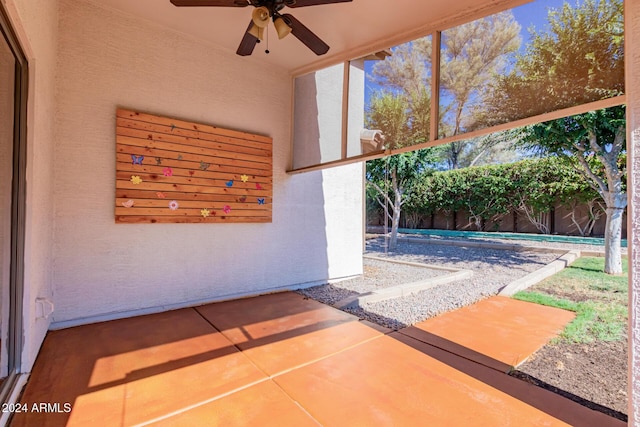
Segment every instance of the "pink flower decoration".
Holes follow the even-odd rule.
[[[169,206],[168,204],[170,210],[177,210],[179,207],[179,205],[177,201],[173,200],[170,203],[169,201]]]
[[[231,211],[231,207],[229,205],[225,205],[223,208],[223,212],[226,214],[229,214]]]
[[[173,172],[171,167],[167,167],[163,169],[163,175],[169,177],[173,175]]]

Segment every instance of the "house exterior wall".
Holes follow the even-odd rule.
[[[293,287],[362,273],[362,228],[362,166],[354,165],[321,172],[290,176],[285,173],[290,156],[291,78],[286,71],[251,58],[240,58],[230,52],[151,23],[87,1],[60,0],[54,195],[55,200],[54,267],[55,299],[54,328]],[[117,106],[271,136],[274,142],[273,223],[264,224],[114,224],[115,159],[115,111]]]
[[[342,158],[342,133],[343,119],[342,114],[344,65],[341,63],[324,69],[295,78],[294,116],[293,141],[294,145],[293,168],[297,169],[338,160]]]
[[[639,214],[640,210],[640,2],[634,1],[625,1],[625,69],[627,105],[627,147],[628,205],[627,209],[628,227],[629,275],[629,394],[629,425],[639,427],[640,423],[640,218]]]
[[[53,229],[53,189],[55,110],[55,83],[57,32],[57,2],[49,0],[5,0],[5,7],[29,63],[29,88],[27,122],[27,148],[25,258],[24,295],[23,304],[23,327],[24,331],[22,365],[22,371],[30,371],[50,323],[50,318],[38,317],[36,313],[36,298],[52,299]]]

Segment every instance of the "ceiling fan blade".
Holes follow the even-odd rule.
[[[281,14],[287,24],[291,27],[293,35],[297,38],[317,55],[323,55],[329,50],[329,46],[310,30],[294,17],[289,14]]]
[[[251,55],[255,47],[258,42],[258,38],[249,33],[249,31],[253,25],[253,21],[250,21],[249,25],[241,41],[236,53],[241,56],[247,56]]]
[[[288,7],[294,8],[298,7],[302,7],[327,4],[347,2],[351,2],[353,0],[296,0],[290,4],[286,3]]]
[[[203,6],[212,7],[245,7],[250,5],[249,0],[170,0],[174,6],[183,7],[199,7]]]

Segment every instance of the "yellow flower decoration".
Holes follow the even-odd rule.
[[[133,175],[130,180],[134,185],[137,185],[143,182],[143,180],[139,177],[141,176]]]
[[[207,218],[210,214],[210,211],[209,210],[205,208],[200,211],[203,218]]]
[[[243,182],[247,182],[249,180],[249,176],[245,174],[241,175],[241,181]]]

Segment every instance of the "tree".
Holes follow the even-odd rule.
[[[624,88],[624,63],[623,10],[622,0],[585,0],[584,4],[573,7],[566,3],[561,9],[549,11],[549,26],[546,32],[531,31],[532,39],[524,54],[519,56],[512,71],[497,80],[487,99],[487,124],[495,124],[593,101],[621,94]],[[573,163],[602,198],[606,207],[607,223],[605,233],[605,273],[621,274],[621,254],[620,247],[622,214],[626,204],[626,195],[623,190],[624,167],[619,166],[619,156],[625,151],[625,107],[615,107],[531,126],[525,128],[525,146],[545,154],[558,155],[573,159]]]
[[[508,57],[520,47],[521,41],[519,34],[521,26],[515,21],[511,12],[503,12],[446,30],[443,34],[443,45],[441,51],[441,69],[440,74],[441,100],[449,103],[441,108],[444,114],[440,126],[441,137],[453,136],[476,129],[480,125],[478,111],[482,93],[491,80],[505,69]],[[460,167],[460,158],[469,145],[468,141],[457,141],[447,145],[447,159],[451,170]]]
[[[624,39],[623,0],[586,0],[574,8],[566,2],[560,10],[550,10],[548,14],[548,27],[544,30],[529,29],[531,39],[524,53],[516,57],[515,66],[510,72],[498,77],[485,100],[486,114],[482,120],[487,126],[586,103],[618,95],[624,92]]]
[[[507,57],[519,48],[521,41],[519,35],[520,29],[511,12],[503,12],[446,30],[443,34],[443,41],[441,69],[441,119],[440,132],[442,136],[456,135],[476,128],[479,123],[477,109],[481,94],[495,74],[502,72],[507,64]],[[429,130],[429,116],[423,114],[430,110],[426,108],[417,108],[418,101],[430,100],[431,57],[432,45],[430,37],[424,37],[394,48],[392,56],[374,65],[372,80],[394,94],[404,94],[413,106],[412,110],[415,114],[422,112],[422,129]],[[449,168],[454,169],[460,167],[460,158],[468,147],[468,141],[450,143],[445,147],[439,148]],[[422,142],[417,138],[414,143]]]
[[[623,180],[625,173],[624,163],[619,162],[621,154],[625,148],[626,136],[625,106],[619,106],[534,125],[526,128],[525,144],[545,154],[552,154],[568,157],[604,202],[606,215],[605,242],[605,273],[622,274],[621,255],[621,241],[622,219],[627,203]]]
[[[409,199],[418,175],[422,173],[433,160],[432,152],[429,148],[412,152],[400,154],[381,159],[372,160],[367,162],[367,185],[374,188],[377,194],[376,200],[383,208],[390,207],[389,219],[391,219],[392,225],[390,244],[390,249],[395,250],[397,243],[397,236],[402,207]],[[367,114],[367,127],[371,129],[378,129],[382,131],[385,137],[385,143],[394,147],[401,147],[411,143],[416,138],[421,138],[428,135],[419,123],[408,120],[412,113],[407,96],[383,92],[373,95]],[[389,182],[390,188],[386,187]]]
[[[462,168],[492,164],[511,163],[521,160],[524,156],[522,150],[518,149],[517,142],[520,136],[520,131],[512,130],[506,130],[466,140],[463,148],[458,155],[458,167]]]

